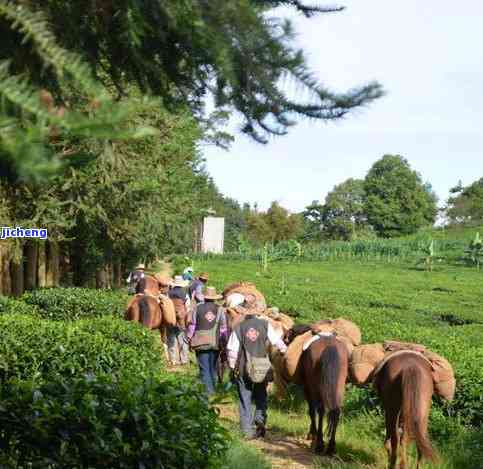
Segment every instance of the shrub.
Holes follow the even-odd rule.
[[[0,375],[4,380],[13,377],[27,379],[37,374],[42,375],[56,373],[66,376],[77,376],[85,372],[102,372],[118,374],[137,374],[162,373],[162,356],[159,335],[139,325],[115,318],[98,318],[66,323],[45,320],[31,316],[11,314],[0,317]]]
[[[11,380],[2,387],[0,394],[0,467],[59,468],[76,467],[161,468],[212,468],[221,467],[221,458],[227,449],[228,435],[217,422],[216,413],[209,406],[199,389],[182,382],[161,382],[155,379],[142,381],[136,377],[117,380],[112,375],[102,374],[96,376],[88,374],[69,379],[59,375],[50,376],[44,382]]]
[[[48,289],[39,289],[25,294],[19,299],[27,304],[37,306],[42,317],[53,320],[76,320],[89,317],[114,316],[120,317],[124,314],[128,298],[127,295],[118,291],[102,290],[98,290],[83,288],[50,288]]]
[[[26,303],[22,301],[9,297],[0,296],[0,315],[7,314],[20,314],[39,315],[40,313],[39,308],[35,305]]]

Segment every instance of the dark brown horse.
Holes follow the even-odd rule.
[[[325,454],[330,455],[335,453],[336,445],[335,438],[345,391],[345,386],[348,374],[348,368],[349,356],[347,348],[343,343],[337,340],[335,335],[328,335],[314,341],[302,354],[300,360],[301,374],[304,387],[304,394],[309,406],[309,413],[311,421],[308,438],[313,440],[313,447],[317,453],[323,453],[325,449]],[[328,445],[324,449],[323,432],[323,419],[326,412],[328,421],[327,431]],[[318,427],[316,423],[316,413],[318,413]]]
[[[386,433],[385,446],[388,452],[390,469],[394,469],[397,463],[398,449],[400,449],[400,469],[407,468],[406,452],[409,441],[415,440],[418,453],[417,468],[419,468],[423,458],[430,460],[435,460],[427,430],[428,420],[434,388],[430,364],[422,355],[415,352],[406,351],[398,352],[385,363],[375,377],[374,384],[383,404],[385,413]]]
[[[154,277],[146,275],[141,279],[139,281],[136,285],[135,292],[137,294],[145,293],[154,296],[158,296],[162,292],[167,289],[161,282]]]

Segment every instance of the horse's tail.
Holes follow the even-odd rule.
[[[135,289],[135,293],[137,294],[144,293],[146,286],[146,278],[144,277],[137,282]]]
[[[148,300],[149,299],[145,296],[144,296],[140,298],[139,302],[140,318],[143,325],[147,327],[150,327],[151,323],[151,309]]]
[[[320,361],[321,371],[321,385],[322,403],[324,408],[328,413],[328,422],[327,433],[330,437],[335,433],[340,414],[340,410],[342,403],[342,393],[338,393],[338,388],[339,378],[342,371],[342,367],[341,358],[334,338],[330,338],[327,346],[322,352]]]
[[[418,366],[403,370],[402,375],[402,403],[403,425],[403,430],[408,436],[413,435],[418,449],[422,456],[429,460],[434,461],[435,457],[433,451],[428,435],[427,430],[424,426],[425,416],[424,418],[422,407],[424,404],[421,400],[421,385],[424,379],[423,370]]]

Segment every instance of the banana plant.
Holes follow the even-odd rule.
[[[477,232],[474,239],[470,242],[469,246],[466,250],[467,258],[472,264],[476,265],[478,271],[480,268],[481,260],[483,257],[483,241],[481,240],[479,232]]]
[[[424,263],[426,267],[426,269],[431,273],[433,269],[433,265],[435,257],[434,240],[431,240],[429,244],[421,249],[425,256],[421,259],[419,263]]]

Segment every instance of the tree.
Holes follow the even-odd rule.
[[[363,207],[369,223],[381,237],[390,237],[410,234],[415,232],[420,228],[434,223],[437,212],[437,199],[429,184],[423,184],[421,177],[417,172],[412,170],[407,160],[397,155],[386,155],[372,166],[364,181],[364,189],[366,193],[366,201]]]
[[[304,228],[302,237],[304,241],[320,241],[322,238],[322,218],[323,206],[317,200],[313,200],[311,204],[307,206],[301,214],[303,220]]]
[[[471,225],[476,226],[483,224],[483,178],[480,179],[465,187],[462,186],[461,182],[449,192],[456,195],[449,197],[446,209],[446,214],[451,224]]]
[[[351,178],[336,186],[327,196],[322,211],[322,217],[323,231],[326,237],[332,239],[337,239],[350,240],[357,231],[367,226],[367,218],[364,210],[365,200],[364,181]]]
[[[101,134],[107,124],[114,124],[120,134],[122,127],[118,119],[126,113],[113,112],[109,119],[108,110],[119,109],[128,102],[133,87],[162,99],[162,105],[173,111],[187,105],[196,116],[212,127],[231,110],[236,110],[242,118],[242,131],[260,142],[266,142],[269,135],[284,135],[298,117],[327,120],[342,118],[347,112],[382,96],[380,84],[370,83],[345,93],[332,92],[320,84],[308,70],[303,52],[294,47],[294,34],[290,22],[276,16],[276,7],[283,5],[292,6],[307,16],[339,10],[308,5],[302,0],[146,0],[106,0],[99,2],[48,0],[12,1],[0,3],[0,77],[3,82],[0,95],[9,104],[0,110],[0,120],[4,126],[20,113],[32,117],[23,123],[29,129],[20,140],[30,142],[29,148],[11,148],[15,140],[12,135],[0,156],[6,160],[6,147],[11,155],[9,164],[14,166],[23,154],[23,161],[37,162],[37,171],[44,165],[56,169],[48,162],[60,152],[50,147],[33,145],[40,140],[47,141],[52,128],[84,135],[87,126]],[[306,91],[303,100],[292,99],[280,85],[287,77]],[[54,109],[50,114],[39,105],[39,95],[43,88],[54,98],[46,104]],[[205,116],[205,98],[213,95],[216,109],[215,117]],[[106,90],[122,100],[105,103],[109,99]],[[97,120],[85,119],[93,114],[99,114]],[[26,77],[26,81],[20,81],[19,75]],[[74,125],[79,119],[84,125]],[[92,71],[96,80],[89,79]]]
[[[253,241],[263,244],[269,242],[276,244],[278,242],[296,238],[302,234],[303,225],[301,216],[296,214],[290,214],[286,209],[282,207],[276,202],[272,202],[270,208],[265,212],[258,212],[252,211],[248,217],[247,226],[248,237]]]

